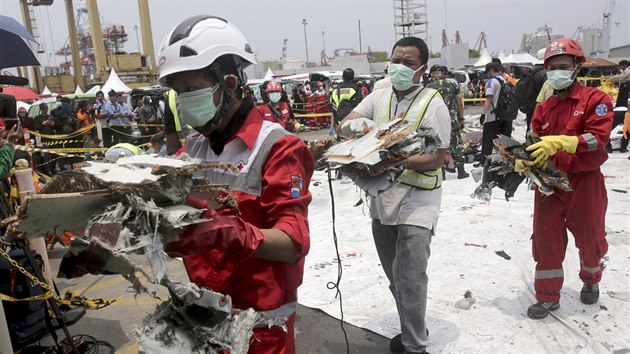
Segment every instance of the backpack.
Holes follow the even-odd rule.
[[[335,112],[335,120],[338,122],[352,112],[352,111],[358,104],[357,99],[357,95],[360,91],[360,88],[356,87],[343,87],[346,88],[352,88],[356,91],[352,98],[348,99],[344,99],[340,101]],[[339,86],[333,94],[336,94],[339,99],[340,97],[340,90],[343,88]]]
[[[40,339],[47,333],[46,320],[46,308],[44,299],[43,300],[29,301],[14,302],[2,301],[8,326],[11,342],[14,349],[19,349]],[[0,256],[0,293],[16,298],[27,298],[44,294],[42,287],[34,283],[12,265],[4,257]],[[9,256],[21,266],[33,274],[33,270],[26,257],[22,249],[16,249],[9,252]],[[40,255],[33,253],[39,268],[43,263]]]
[[[546,70],[543,74],[545,67],[535,67],[524,75],[519,81],[515,87],[516,96],[519,110],[526,114],[530,115],[533,114],[536,106],[536,99],[546,78]]]
[[[498,120],[509,121],[513,121],[517,117],[519,108],[518,106],[515,89],[514,85],[508,82],[504,82],[498,78],[494,78],[499,82],[500,86],[499,96],[497,102],[496,106],[493,105],[493,110]]]

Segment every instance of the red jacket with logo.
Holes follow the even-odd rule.
[[[293,124],[290,123],[291,118],[290,109],[289,105],[285,102],[278,102],[278,106],[277,110],[281,117],[278,117],[272,110],[270,106],[266,103],[258,106],[257,107],[261,114],[264,120],[265,120],[280,124],[281,126],[291,132],[293,132],[294,128]]]
[[[531,121],[531,130],[540,136],[555,135],[561,135],[578,136],[578,145],[575,155],[559,150],[551,159],[560,170],[570,174],[580,172],[598,170],[608,157],[605,147],[609,140],[612,125],[613,111],[612,103],[610,96],[598,89],[584,86],[575,81],[568,97],[560,100],[555,94],[537,106]]]

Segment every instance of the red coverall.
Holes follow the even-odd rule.
[[[330,111],[328,103],[328,96],[325,90],[319,90],[313,95],[315,96],[313,106],[314,107],[313,112],[315,114],[322,114],[329,113]],[[326,126],[330,124],[330,116],[315,116],[316,125],[321,126]]]
[[[214,290],[231,296],[234,307],[240,309],[252,308],[261,311],[271,310],[297,300],[297,288],[302,282],[304,267],[304,257],[308,252],[310,244],[307,216],[309,204],[312,198],[308,188],[314,167],[312,154],[299,137],[289,134],[277,140],[262,167],[262,190],[259,197],[241,192],[235,192],[242,219],[259,229],[275,228],[285,232],[293,241],[296,246],[299,260],[292,264],[262,259],[255,256],[250,257],[241,262],[238,256],[232,257],[230,253],[220,248],[215,248],[204,254],[184,257],[184,262],[191,281],[200,286],[205,286]],[[287,332],[278,326],[259,328],[255,327],[249,353],[295,353],[294,332],[295,313],[286,322]],[[254,146],[263,123],[263,119],[258,109],[252,107],[242,127],[237,131],[232,139],[241,139],[251,151]],[[298,194],[295,190],[296,181],[302,182]],[[237,166],[241,161],[232,161]]]
[[[282,117],[277,117],[267,103],[257,106],[264,120],[265,120],[280,124],[282,127],[291,132],[294,130],[294,125],[291,121],[290,109],[289,105],[285,102],[278,102],[277,110],[278,110]]]
[[[565,256],[567,243],[567,229],[573,234],[579,253],[581,267],[579,275],[581,280],[588,285],[597,284],[602,278],[601,259],[608,251],[605,228],[605,215],[607,207],[607,193],[605,188],[604,177],[599,168],[607,160],[608,155],[604,148],[608,142],[613,116],[612,102],[609,96],[596,88],[586,87],[575,81],[568,98],[560,99],[555,95],[538,105],[531,121],[532,131],[541,136],[552,135],[578,136],[578,145],[575,155],[559,150],[551,159],[558,169],[567,173],[573,188],[573,192],[566,192],[556,189],[552,195],[546,196],[536,190],[535,198],[532,245],[533,258],[537,262],[535,277],[536,300],[550,302],[559,301],[564,276],[562,265]]]

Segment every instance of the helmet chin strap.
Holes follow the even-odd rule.
[[[221,101],[220,105],[214,116],[203,126],[194,128],[197,131],[209,139],[211,133],[217,130],[221,123],[229,106],[236,100],[234,94],[225,80],[224,75],[218,63],[210,64],[210,69],[214,74],[218,81],[218,85],[222,88]]]

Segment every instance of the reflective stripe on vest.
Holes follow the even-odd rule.
[[[331,100],[334,105],[339,106],[339,105],[342,101],[351,99],[355,95],[357,91],[353,88],[339,88],[334,90],[331,96]]]
[[[175,90],[171,89],[168,94],[168,101],[169,107],[173,115],[175,125],[175,129],[181,144],[183,145],[185,139],[189,132],[191,128],[188,124],[185,125],[186,130],[182,130],[182,123],[178,114],[176,96],[177,95]]]
[[[218,157],[212,150],[207,139],[201,135],[189,136],[186,145],[186,151],[191,157],[201,159],[208,162],[230,163],[236,166],[239,172],[220,170],[200,171],[194,174],[198,177],[208,178],[214,183],[228,185],[231,190],[241,191],[254,196],[260,196],[262,191],[262,168],[274,144],[283,137],[290,134],[278,124],[264,120],[257,139],[251,151],[241,139],[233,139],[225,145],[223,152]]]
[[[399,178],[399,182],[408,185],[423,189],[430,190],[440,188],[442,184],[442,174],[441,167],[435,170],[419,172],[409,169],[405,169]],[[404,114],[403,119],[413,126],[413,132],[417,131],[421,122],[432,99],[436,96],[441,97],[437,91],[429,88],[423,88],[414,98],[408,109]],[[374,122],[379,126],[388,122],[391,120],[391,105],[394,92],[390,87],[387,92],[383,93],[376,105],[376,111],[374,117]]]

